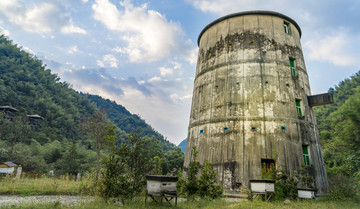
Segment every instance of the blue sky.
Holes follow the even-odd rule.
[[[186,138],[190,111],[194,75],[196,67],[198,35],[205,26],[217,18],[231,13],[252,10],[269,10],[283,13],[296,21],[302,29],[302,44],[307,68],[310,79],[311,89],[314,94],[325,92],[331,87],[360,70],[360,1],[356,0],[234,0],[230,1],[220,0],[122,0],[51,0],[0,0],[0,31],[24,49],[36,56],[64,81],[70,82],[75,90],[100,95],[105,98],[111,99],[124,106],[134,114],[138,114],[173,143],[177,144]]]

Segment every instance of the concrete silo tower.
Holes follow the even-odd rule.
[[[248,186],[251,179],[261,179],[262,165],[270,166],[274,164],[273,151],[277,153],[276,167],[289,173],[300,169],[302,165],[307,166],[314,178],[319,195],[328,191],[327,179],[314,112],[312,107],[332,102],[332,97],[328,94],[311,96],[309,81],[300,41],[301,30],[298,24],[290,18],[282,14],[269,11],[251,11],[232,14],[218,19],[206,26],[200,34],[198,40],[199,49],[192,103],[185,162],[186,167],[192,159],[192,148],[195,144],[199,152],[197,160],[203,163],[207,161],[213,163],[215,168],[218,172],[218,178],[223,181],[226,189],[230,190],[235,189],[242,184]]]

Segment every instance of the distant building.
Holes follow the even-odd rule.
[[[0,174],[12,174],[14,172],[15,168],[17,165],[11,162],[5,162],[1,164],[0,165]]]
[[[39,125],[40,127],[41,123],[41,122],[43,119],[44,118],[38,115],[27,115],[27,116],[29,123],[30,124],[35,125]]]
[[[15,117],[18,111],[16,108],[9,106],[0,106],[0,112],[3,112],[5,115],[5,117],[11,120]]]

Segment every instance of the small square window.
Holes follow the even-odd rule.
[[[298,117],[302,117],[301,102],[302,101],[297,99],[296,101],[296,105],[297,113]]]
[[[284,30],[286,34],[290,34],[290,24],[288,22],[284,22]]]
[[[291,75],[295,77],[296,76],[295,61],[293,58],[289,58],[290,65]]]
[[[268,173],[271,169],[275,169],[276,167],[275,160],[273,159],[261,159],[262,169],[264,169],[265,173]]]
[[[310,159],[309,150],[309,146],[305,145],[302,146],[303,155],[304,163],[306,166],[310,166]]]

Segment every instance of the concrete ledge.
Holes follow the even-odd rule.
[[[333,104],[333,95],[330,93],[323,93],[325,94],[320,94],[316,95],[308,96],[308,102],[310,107],[318,106],[323,105],[329,104]]]

